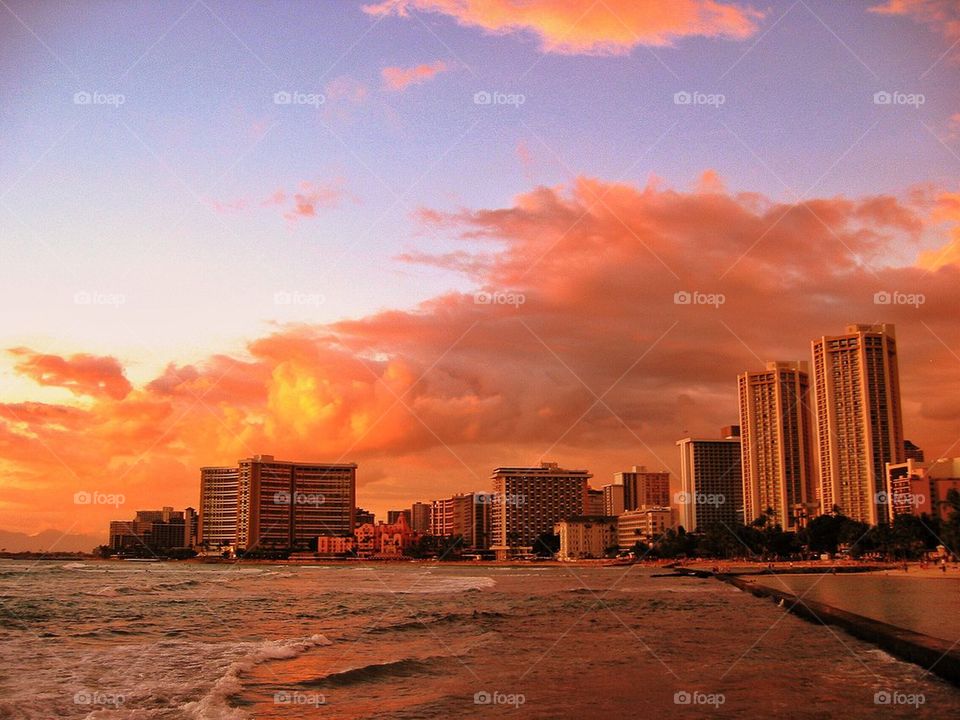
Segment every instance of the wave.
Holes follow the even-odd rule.
[[[474,611],[470,613],[448,613],[431,617],[423,617],[412,620],[386,625],[372,627],[364,634],[382,634],[421,629],[429,629],[429,626],[465,622],[472,622],[490,619],[500,619],[508,616],[504,613],[489,611]]]
[[[441,660],[448,660],[448,656],[433,656],[424,659],[406,658],[384,663],[374,663],[333,673],[314,680],[302,681],[299,685],[306,688],[341,687],[379,680],[380,678],[407,677],[423,674],[430,671],[432,665]]]
[[[243,689],[241,676],[256,666],[269,661],[291,659],[303,654],[313,648],[332,644],[330,640],[320,633],[307,637],[282,640],[263,641],[258,643],[243,643],[247,648],[247,652],[227,666],[226,671],[200,700],[187,703],[181,706],[185,716],[203,720],[244,720],[249,717],[246,712],[229,704],[230,698],[239,694]]]

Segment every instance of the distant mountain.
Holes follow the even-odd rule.
[[[52,529],[33,535],[24,533],[0,530],[0,549],[9,552],[91,552],[96,546],[107,543],[107,537],[93,534],[66,534]]]

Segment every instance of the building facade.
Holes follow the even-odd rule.
[[[280,461],[269,455],[259,455],[239,461],[238,471],[237,548],[249,551],[255,549],[308,550],[318,536],[350,536],[354,529],[356,465]]]
[[[850,325],[845,334],[819,338],[812,342],[813,364],[815,383],[814,395],[817,435],[816,442],[822,512],[830,512],[835,506],[851,518],[874,525],[887,519],[887,507],[878,501],[886,487],[885,463],[903,463],[905,451],[902,424],[897,350],[894,325],[885,324],[875,325]]]
[[[198,540],[199,544],[209,549],[232,547],[236,545],[237,531],[237,507],[239,472],[238,467],[202,467],[201,471]]]
[[[948,520],[952,512],[952,507],[947,499],[950,490],[960,491],[960,458],[943,458],[932,462],[921,462],[909,459],[902,463],[890,463],[886,464],[887,486],[886,495],[883,499],[888,507],[891,518],[901,514],[926,515],[944,520]]]
[[[161,551],[178,548],[191,548],[197,544],[197,514],[193,508],[187,508],[183,511],[174,511],[172,507],[165,507],[160,510],[139,510],[132,521],[111,521],[109,527],[109,545],[113,550],[148,555]]]
[[[624,504],[624,485],[614,483],[603,486],[602,490],[604,502],[603,505],[603,514],[607,516],[617,516],[623,513],[625,509]]]
[[[749,523],[772,510],[774,522],[787,531],[795,531],[804,526],[806,519],[818,511],[819,505],[813,471],[811,439],[811,414],[809,406],[809,364],[805,362],[769,362],[764,371],[748,371],[738,376],[738,393],[740,420],[743,486],[744,520]]]
[[[646,506],[669,506],[671,502],[669,471],[647,471],[646,466],[635,466],[629,471],[618,472],[614,474],[614,484],[623,486],[623,510],[631,510]]]
[[[743,524],[743,510],[740,437],[731,435],[721,439],[706,439],[686,438],[677,442],[681,461],[681,491],[677,497],[680,524],[688,531],[702,530],[710,526],[721,525],[731,528]]]
[[[537,467],[499,467],[494,470],[491,479],[493,491],[490,500],[491,547],[499,560],[516,553],[529,552],[538,536],[544,533],[552,533],[555,524],[563,518],[584,515],[588,494],[588,482],[592,475],[586,470],[569,470],[560,468],[557,463],[544,463]]]
[[[430,530],[430,515],[431,507],[429,503],[417,502],[411,506],[411,526],[415,533],[427,534]]]
[[[566,560],[604,558],[610,550],[617,548],[617,517],[593,516],[580,516],[562,519],[554,525],[553,531],[560,539],[559,559]]]
[[[637,542],[648,544],[662,537],[667,530],[677,528],[677,511],[671,507],[648,507],[642,509],[626,511],[618,517],[617,536],[618,547],[622,550],[628,550],[634,548]]]

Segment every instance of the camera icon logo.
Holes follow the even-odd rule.
[[[680,305],[687,305],[691,304],[692,300],[692,294],[687,291],[677,291],[673,297],[675,304]]]
[[[874,104],[879,105],[887,105],[891,104],[893,99],[892,94],[886,91],[879,91],[874,94],[873,99]]]
[[[692,703],[692,695],[687,691],[680,690],[674,693],[674,703],[680,705],[688,705]]]
[[[74,104],[79,105],[88,105],[92,103],[92,96],[90,92],[84,91],[79,91],[73,94],[73,100]]]
[[[491,93],[487,91],[479,91],[473,94],[473,100],[474,104],[479,105],[487,105],[491,104],[493,99]]]
[[[886,291],[879,291],[874,294],[873,300],[875,304],[880,305],[887,305],[891,304],[892,298],[891,293]]]
[[[474,694],[474,704],[480,705],[484,705],[491,704],[493,699],[492,695],[486,691],[479,691]]]
[[[274,103],[278,105],[286,105],[291,104],[292,100],[292,96],[290,92],[286,91],[279,91],[273,94],[273,99]]]
[[[686,91],[679,91],[673,95],[674,104],[679,105],[687,105],[692,104],[693,98],[691,93]]]

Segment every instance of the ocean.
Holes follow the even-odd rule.
[[[202,565],[193,563],[41,562],[3,561],[0,570],[0,718],[246,719],[251,718],[498,718],[775,717],[779,718],[960,717],[960,690],[840,631],[803,621],[771,603],[711,579],[659,577],[653,568],[554,566],[511,567],[467,564]]]

